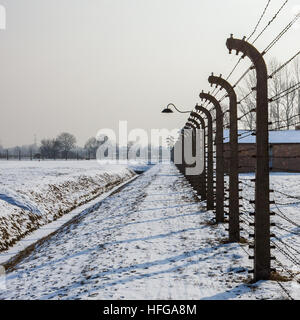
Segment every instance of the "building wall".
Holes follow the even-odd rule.
[[[287,144],[271,144],[269,150],[270,162],[270,166],[273,172],[288,171],[295,172],[300,171],[300,144],[293,143]],[[239,171],[242,173],[251,172],[255,171],[256,156],[255,144],[246,143],[242,144],[239,144]],[[230,146],[227,142],[224,146],[225,170],[228,174],[229,170]]]
[[[299,171],[300,173],[300,144],[272,144],[273,162],[273,171]]]

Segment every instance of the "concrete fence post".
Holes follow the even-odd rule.
[[[216,98],[211,95],[207,93],[200,93],[200,98],[205,100],[211,102],[216,110],[216,135],[215,139],[216,151],[216,222],[224,222],[224,158],[223,154],[224,150],[223,145],[223,113],[220,104],[216,99]]]
[[[232,36],[227,40],[226,45],[231,54],[232,49],[243,53],[243,57],[247,56],[252,62],[256,71],[257,82],[256,89],[256,167],[255,190],[255,221],[254,225],[255,230],[254,237],[254,277],[255,281],[270,279],[271,270],[270,237],[270,222],[269,177],[268,126],[268,79],[267,68],[263,56],[255,47],[244,40],[236,39]]]
[[[211,75],[207,81],[212,84],[219,86],[226,91],[229,98],[230,126],[230,157],[229,180],[229,242],[240,242],[239,211],[239,187],[238,172],[239,168],[238,157],[238,136],[237,113],[237,97],[233,87],[232,88],[231,84],[220,76],[218,77]]]
[[[207,155],[207,210],[214,210],[214,198],[213,177],[213,142],[212,121],[212,117],[210,113],[207,109],[202,106],[196,105],[195,109],[200,112],[204,113],[207,119],[208,134]]]

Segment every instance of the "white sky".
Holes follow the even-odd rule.
[[[184,109],[191,109],[199,100],[198,95],[202,89],[208,90],[207,78],[212,71],[226,75],[237,61],[237,56],[228,54],[225,43],[230,33],[239,38],[250,34],[267,1],[263,0],[123,0],[0,0],[7,10],[7,29],[0,32],[0,109],[1,113],[0,138],[2,146],[31,144],[35,133],[38,138],[53,137],[65,130],[75,134],[80,145],[102,128],[118,129],[118,120],[127,120],[130,128],[180,128],[185,123],[186,115],[174,114],[168,118],[160,114],[162,107],[171,102]],[[291,29],[265,58],[275,57],[282,63],[299,50],[300,27]],[[291,0],[274,23],[257,43],[257,47],[262,51],[267,45],[293,17],[293,10],[300,7],[300,0]],[[260,28],[262,28],[285,0],[273,0]],[[234,75],[232,81],[238,78],[249,63],[247,60]]]

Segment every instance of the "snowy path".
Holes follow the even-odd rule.
[[[52,237],[40,245],[8,274],[6,284],[7,290],[0,292],[0,299],[236,299],[285,298],[284,294],[275,282],[263,282],[258,287],[245,284],[250,266],[248,257],[238,244],[222,244],[221,240],[226,237],[224,226],[215,226],[208,223],[212,216],[212,212],[205,212],[188,184],[172,164],[160,164],[152,168],[122,190],[105,199],[96,211],[82,216],[77,223],[65,227]]]

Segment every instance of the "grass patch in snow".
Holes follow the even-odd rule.
[[[281,282],[287,282],[292,280],[292,277],[290,277],[282,275],[276,271],[272,271],[274,272],[271,272],[271,275],[270,280]]]

